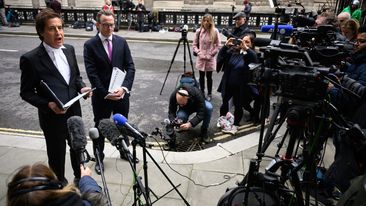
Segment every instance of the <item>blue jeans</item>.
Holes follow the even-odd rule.
[[[202,123],[201,130],[204,129],[208,129],[210,122],[211,117],[212,115],[213,107],[210,101],[205,101],[205,115]],[[193,112],[191,113],[187,113],[186,111],[182,110],[178,110],[177,113],[177,118],[182,120],[185,124],[187,122],[189,117]]]

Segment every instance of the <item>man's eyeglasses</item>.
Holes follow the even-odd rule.
[[[102,24],[103,28],[114,28],[115,26],[115,24],[102,23],[101,26]]]
[[[357,39],[356,41],[359,43],[366,43],[366,39]]]

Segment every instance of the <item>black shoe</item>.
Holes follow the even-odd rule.
[[[95,171],[99,176],[101,173],[101,167],[102,167],[102,168],[104,172],[104,166],[103,162],[101,162],[101,166],[100,168],[100,166],[97,162],[96,164],[95,167]]]
[[[128,159],[125,153],[120,153],[120,158],[124,160],[128,161]],[[139,163],[139,159],[136,157],[135,161],[132,157],[131,155],[132,162],[138,164]]]
[[[65,177],[64,179],[60,181],[62,186],[65,187],[68,183],[68,181]]]
[[[202,142],[207,143],[205,144],[210,143],[211,140],[209,136],[208,135],[207,129],[201,129],[201,132],[199,136]]]

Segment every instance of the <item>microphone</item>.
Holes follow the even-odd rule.
[[[123,126],[127,128],[132,133],[131,137],[132,136],[136,138],[140,138],[145,139],[145,137],[136,129],[130,125],[127,121],[126,117],[118,113],[113,115],[113,119],[114,123],[118,126]]]
[[[113,146],[118,146],[119,139],[121,139],[119,130],[118,129],[116,125],[109,119],[102,119],[99,123],[98,128],[103,136],[107,138]]]
[[[70,136],[70,145],[72,150],[78,154],[78,158],[79,164],[82,164],[85,168],[84,164],[90,161],[90,156],[85,148],[87,143],[86,136],[84,128],[83,119],[79,116],[71,116],[67,121],[67,125]]]
[[[290,36],[292,33],[294,29],[292,25],[278,25],[278,29],[277,31],[281,34],[288,36]],[[265,25],[261,27],[261,32],[270,33],[274,31],[275,25]]]
[[[112,145],[112,146],[116,146],[116,148],[120,151],[122,150],[132,160],[133,158],[130,152],[126,143],[122,138],[119,130],[115,124],[109,119],[102,119],[99,123],[98,127],[102,135],[106,137]]]
[[[90,139],[95,140],[99,138],[99,132],[97,128],[90,128],[89,131],[89,135]]]

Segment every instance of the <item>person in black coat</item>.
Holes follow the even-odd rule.
[[[233,134],[237,133],[237,128],[243,116],[243,112],[242,107],[245,100],[244,98],[248,98],[252,95],[247,91],[250,91],[248,84],[249,78],[249,63],[257,63],[257,56],[255,52],[248,46],[244,40],[245,35],[242,39],[229,38],[225,44],[225,46],[221,48],[217,57],[217,66],[216,68],[217,72],[224,71],[218,90],[221,94],[223,99],[222,104],[220,108],[220,116],[225,116],[229,110],[229,100],[233,97],[233,103],[235,108],[234,113],[234,124],[227,128],[223,128],[223,132]]]
[[[146,8],[145,7],[142,3],[142,0],[139,0],[137,5],[135,9],[137,13],[137,17],[138,27],[139,32],[143,32],[144,30],[144,15],[145,17],[144,13],[146,12]]]
[[[123,38],[113,34],[115,24],[114,23],[114,14],[109,10],[100,10],[97,15],[97,21],[96,25],[100,32],[89,40],[84,45],[84,59],[86,71],[89,79],[92,85],[96,89],[92,98],[92,102],[95,126],[98,127],[100,120],[110,118],[111,114],[119,113],[128,118],[129,108],[129,98],[134,80],[135,72],[135,67],[127,41]],[[108,91],[113,68],[116,68],[125,72],[125,77],[123,83],[118,88],[111,92]],[[98,175],[101,171],[99,167],[103,167],[105,136],[100,135],[99,139],[93,141],[93,145],[94,151],[98,147],[101,154],[102,165],[96,164],[95,169]],[[126,135],[125,140],[127,145],[130,143]],[[125,154],[121,154],[121,158],[126,158]]]
[[[231,32],[233,36],[240,38],[243,38],[245,34],[250,33],[251,33],[255,36],[254,37],[256,36],[254,32],[251,31],[247,24],[246,15],[244,12],[238,12],[233,18],[235,21],[235,26],[233,27]]]
[[[40,82],[43,80],[64,104],[79,94],[90,90],[90,87],[86,87],[81,77],[76,58],[74,48],[70,45],[64,44],[64,38],[63,23],[61,17],[51,9],[48,8],[41,11],[36,17],[36,30],[42,42],[38,47],[27,53],[21,56],[20,61],[21,76],[20,95],[23,100],[38,108],[39,123],[45,137],[47,150],[48,162],[49,166],[56,174],[59,180],[66,184],[65,169],[66,140],[70,146],[70,138],[67,126],[67,119],[73,115],[81,116],[81,110],[79,102],[74,103],[71,107],[66,110],[60,109],[50,96],[40,86]],[[80,179],[80,171],[75,152],[70,150],[71,161],[74,172],[75,180]]]

